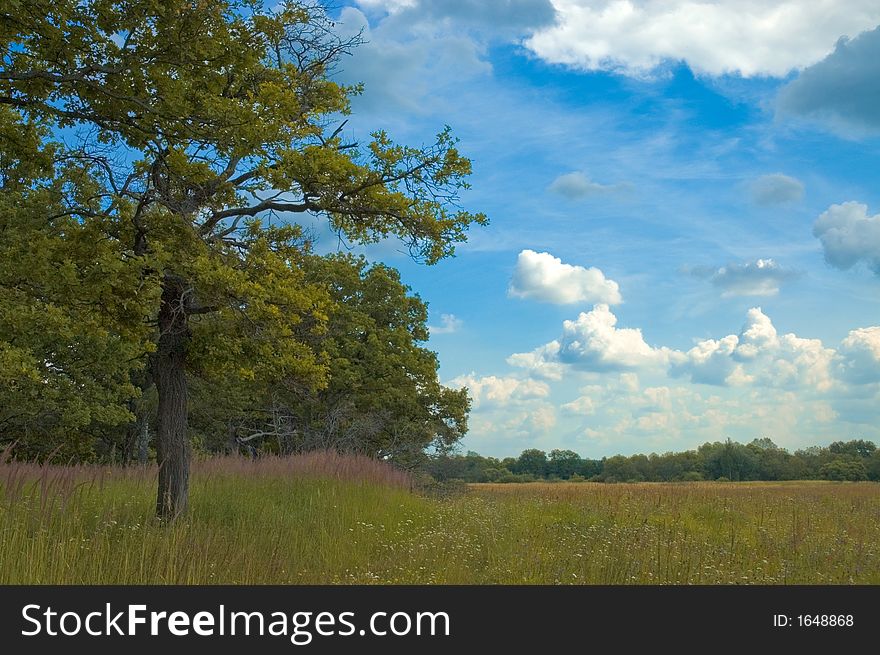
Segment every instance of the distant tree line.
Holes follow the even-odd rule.
[[[464,455],[439,455],[431,459],[427,467],[429,473],[439,481],[460,480],[468,482],[526,482],[538,480],[554,480],[616,482],[726,480],[735,481],[758,481],[817,479],[844,481],[880,480],[880,451],[873,442],[864,440],[836,441],[825,447],[814,446],[792,452],[778,446],[770,438],[760,438],[744,444],[729,440],[704,444],[694,450],[656,454],[617,455],[597,460],[581,458],[575,451],[555,449],[548,452],[536,449],[525,449],[519,456],[500,459],[482,456],[471,451]]]

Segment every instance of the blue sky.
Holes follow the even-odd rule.
[[[368,248],[368,256],[400,268],[404,280],[430,305],[431,346],[439,355],[443,383],[468,387],[475,402],[464,448],[495,456],[515,455],[525,448],[570,448],[585,456],[678,450],[729,437],[743,441],[765,436],[790,449],[858,437],[880,441],[880,33],[880,5],[874,0],[829,1],[669,0],[358,0],[334,10],[340,32],[353,34],[362,29],[366,43],[343,62],[338,79],[366,84],[346,130],[355,140],[380,127],[403,144],[428,143],[445,124],[451,125],[475,170],[463,206],[490,215],[491,225],[475,229],[455,257],[429,267],[413,263],[390,243]]]

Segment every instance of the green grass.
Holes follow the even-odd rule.
[[[155,470],[71,468],[0,464],[0,584],[377,583],[539,583],[556,584],[755,583],[880,584],[880,485],[873,483],[699,483],[474,485],[462,495],[439,499],[410,493],[406,480],[381,465],[337,458],[329,464],[315,458],[301,462],[222,460],[197,464],[193,476],[190,515],[168,526],[153,520]]]

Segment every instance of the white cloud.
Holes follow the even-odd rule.
[[[677,357],[672,367],[673,374],[684,372],[690,375],[691,381],[699,383],[723,385],[734,372],[735,364],[731,357],[738,343],[738,337],[734,335],[729,335],[718,340],[710,339],[702,340],[687,352],[685,361]]]
[[[823,391],[829,390],[834,382],[832,375],[832,364],[835,354],[834,350],[823,346],[821,340],[797,337],[793,334],[785,334],[780,338],[779,350],[767,379],[768,385],[794,387],[804,385]]]
[[[655,412],[639,416],[635,422],[635,428],[644,432],[653,432],[661,430],[668,430],[670,426],[674,421],[674,417],[667,413]]]
[[[559,360],[587,370],[615,370],[648,367],[666,363],[668,356],[668,350],[652,348],[644,341],[640,328],[616,328],[617,318],[606,304],[598,304],[589,312],[581,312],[575,321],[567,320],[563,322],[563,334],[560,340]]]
[[[564,366],[556,360],[560,346],[559,341],[553,341],[530,352],[512,354],[505,360],[509,365],[527,370],[528,374],[552,380],[562,380]]]
[[[529,413],[529,415],[525,422],[525,427],[532,432],[546,432],[555,427],[557,420],[555,410],[552,405],[541,405]]]
[[[856,384],[880,382],[880,325],[852,330],[842,342],[838,351],[841,357],[839,365],[841,377],[846,380]]]
[[[560,259],[546,252],[539,253],[532,250],[524,250],[519,253],[516,267],[508,289],[508,296],[557,304],[588,303],[600,302],[610,304],[617,304],[622,302],[618,284],[612,280],[606,278],[602,271],[594,267],[587,268],[563,263]]]
[[[529,353],[517,353],[507,361],[530,361],[535,367],[538,363],[553,364],[567,364],[586,371],[625,371],[631,369],[657,367],[667,363],[671,351],[665,348],[657,349],[650,346],[645,342],[640,329],[616,327],[617,319],[606,304],[598,304],[589,312],[581,312],[576,320],[564,320],[562,337],[542,346]]]
[[[747,296],[772,296],[778,294],[780,287],[782,283],[797,276],[796,272],[781,267],[772,259],[767,258],[739,264],[730,264],[716,269],[705,267],[697,267],[690,269],[690,273],[697,277],[708,278],[712,284],[722,290],[722,297]]]
[[[814,420],[819,423],[830,423],[838,418],[839,414],[831,407],[831,405],[825,402],[817,401],[812,405]]]
[[[845,271],[863,260],[876,274],[880,275],[880,214],[869,216],[867,205],[851,201],[833,205],[819,216],[813,227],[813,233],[821,242],[824,252],[825,259],[831,266]]]
[[[431,334],[448,334],[457,332],[463,324],[462,320],[457,318],[454,314],[444,314],[446,313],[440,315],[441,322],[441,326],[427,326]]]
[[[725,382],[728,386],[735,387],[750,385],[755,382],[755,377],[747,373],[742,363],[737,363],[733,368],[729,375],[725,378]]]
[[[580,396],[574,400],[559,406],[561,410],[567,413],[577,415],[592,415],[595,411],[595,404],[592,398],[588,396]]]
[[[804,186],[801,181],[793,177],[779,173],[763,175],[751,183],[751,191],[752,199],[755,204],[763,206],[776,205],[795,202],[801,200],[804,194]]]
[[[619,185],[603,185],[593,181],[584,173],[580,171],[576,171],[558,176],[548,187],[550,191],[556,193],[572,200],[582,199],[590,196],[599,195],[619,189]]]
[[[850,40],[841,38],[831,55],[803,71],[799,76],[780,91],[777,104],[781,113],[817,120],[826,124],[833,130],[847,136],[880,133],[880,27],[861,34]]]
[[[839,437],[841,428],[877,439],[876,409],[880,396],[880,325],[852,330],[836,350],[824,346],[821,341],[779,331],[759,307],[751,308],[739,333],[698,342],[686,352],[648,346],[638,330],[616,329],[616,320],[607,307],[597,306],[594,310],[566,323],[563,336],[537,351],[535,358],[563,368],[570,376],[569,386],[579,379],[588,380],[574,399],[554,402],[554,393],[510,389],[514,386],[503,379],[477,378],[498,400],[474,414],[474,426],[491,425],[492,432],[478,431],[478,438],[503,446],[512,437],[534,446],[546,448],[561,432],[595,449],[600,442],[605,454],[617,451],[644,452],[680,449],[727,436],[744,442],[764,433],[785,447],[798,447]],[[688,379],[679,385],[661,381],[664,373]],[[642,388],[639,377],[651,382]],[[487,411],[493,420],[484,424]]]
[[[535,438],[549,433],[557,424],[557,417],[555,408],[551,405],[546,403],[542,403],[529,409],[509,414],[504,420],[498,421],[500,428],[500,436],[507,438],[513,437],[518,438]]]
[[[561,337],[528,353],[518,353],[508,358],[508,363],[526,368],[533,373],[545,367],[553,371],[552,379],[561,380],[567,368],[594,373],[622,372],[616,383],[606,382],[604,387],[620,395],[638,395],[639,383],[634,371],[668,372],[673,377],[687,377],[691,382],[726,387],[754,386],[827,392],[845,380],[852,382],[880,381],[880,327],[853,330],[838,351],[827,347],[818,339],[805,338],[792,333],[780,335],[769,317],[758,307],[750,309],[740,332],[715,339],[702,339],[686,352],[648,345],[638,328],[617,328],[617,318],[606,305],[599,304],[576,319],[564,321]],[[595,401],[598,395],[581,391]]]
[[[736,350],[739,359],[751,360],[764,351],[776,348],[779,344],[777,332],[769,317],[764,314],[760,308],[753,308],[748,311],[747,320],[741,332]]]
[[[475,408],[488,405],[503,406],[526,400],[540,398],[546,398],[550,392],[549,386],[543,382],[530,379],[522,379],[511,377],[498,377],[494,375],[479,377],[472,373],[454,378],[445,384],[450,387],[457,388],[467,387]]]
[[[691,400],[699,399],[699,395],[681,387],[655,386],[646,388],[639,394],[634,394],[627,398],[621,399],[628,403],[633,413],[641,415],[676,412],[682,411]]]
[[[758,308],[751,308],[748,313],[747,320],[739,335],[729,335],[717,340],[709,339],[701,341],[683,355],[677,354],[672,358],[671,375],[688,375],[693,382],[726,386],[755,385],[773,387],[803,387],[826,392],[834,383],[832,368],[835,350],[824,347],[820,340],[803,338],[791,333],[779,336],[770,319]]]
[[[621,388],[629,392],[635,392],[639,390],[640,384],[638,374],[627,372],[629,373],[621,373],[619,377],[619,383]]]
[[[844,10],[839,2],[828,0],[596,0],[552,0],[557,12],[556,24],[539,30],[524,44],[545,61],[588,70],[612,70],[643,77],[665,61],[685,61],[695,72],[715,75],[738,73],[746,77],[763,75],[780,76],[817,62],[830,53],[841,34],[853,36],[880,23],[880,5],[874,0],[848,0]]]

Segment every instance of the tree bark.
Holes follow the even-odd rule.
[[[186,374],[186,354],[189,337],[189,330],[186,309],[186,286],[181,279],[166,275],[163,285],[162,299],[158,318],[160,333],[157,350],[153,359],[153,373],[158,395],[157,448],[157,462],[159,466],[159,476],[156,510],[158,518],[173,519],[186,512],[188,502],[188,490],[190,459],[190,448],[187,431],[188,393]]]

